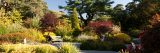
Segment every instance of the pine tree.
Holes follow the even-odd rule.
[[[72,24],[72,28],[74,28],[76,30],[80,30],[80,23],[78,18],[78,14],[76,8],[74,8],[72,14],[71,20]]]

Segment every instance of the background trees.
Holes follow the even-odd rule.
[[[72,11],[74,7],[77,8],[77,11],[79,15],[79,17],[81,20],[82,21],[83,21],[86,26],[89,22],[90,21],[94,18],[92,17],[95,16],[97,14],[107,14],[107,11],[110,11],[111,5],[113,2],[114,1],[106,0],[67,0],[66,4],[67,2],[67,6],[60,6],[60,8],[67,10],[69,13],[72,12]],[[86,16],[83,15],[86,14]]]
[[[145,26],[150,25],[149,21],[152,17],[154,15],[159,12],[159,4],[158,4],[160,1],[154,0],[150,1],[152,0],[135,0],[132,2],[128,3],[126,10],[129,15],[129,17],[128,15],[129,20],[133,20],[128,22],[131,22],[129,23],[133,25],[129,27],[132,27],[133,29],[133,27],[141,29],[139,28],[148,28]]]
[[[24,19],[28,18],[32,18],[36,16],[42,17],[47,10],[47,4],[43,1],[45,0],[1,0],[1,2],[0,6],[6,9],[6,11],[10,11],[15,8],[16,9],[22,14],[23,18]]]

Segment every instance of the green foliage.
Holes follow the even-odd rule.
[[[103,42],[96,40],[89,40],[84,42],[83,42],[80,47],[81,50],[98,50],[111,51],[118,51],[125,48],[124,44],[119,42],[113,42],[115,41],[111,42]]]
[[[160,2],[157,0],[133,0],[133,1],[129,3],[126,5],[126,9],[123,14],[124,14],[125,17],[122,19],[121,18],[122,22],[121,20],[122,28],[123,30],[127,31],[131,28],[141,29],[142,28],[147,28],[147,25],[150,25],[149,21],[152,17],[154,15],[157,13],[159,13],[160,11],[159,12],[160,6],[159,8],[160,4],[159,5]],[[122,14],[121,16],[123,16]]]
[[[11,12],[9,12],[7,13],[11,16],[9,16],[13,23],[20,23],[21,25],[22,21],[22,17],[20,12],[14,8]]]
[[[137,37],[138,39],[139,34],[140,36],[141,30],[135,29],[130,29],[130,31],[129,32],[131,37]]]
[[[49,45],[45,44],[47,45],[43,44],[37,45],[32,45],[18,44],[9,44],[5,45],[0,45],[0,52],[11,53],[58,53],[58,49],[56,47]],[[17,46],[18,46],[18,47],[17,48]]]
[[[106,50],[106,51],[111,49],[111,47],[109,43],[107,42],[96,41],[95,39],[95,41],[91,40],[84,42],[80,45],[80,49],[83,50]]]
[[[95,20],[97,21],[106,21],[111,20],[112,17],[108,15],[100,15],[102,16],[98,16],[100,17]]]
[[[111,49],[111,50],[116,51],[120,51],[121,49],[125,49],[126,48],[125,44],[120,42],[114,41],[113,41],[110,46],[112,46]]]
[[[40,27],[40,23],[41,25],[40,20],[40,18],[36,17],[35,17],[32,19],[31,28],[34,28],[39,29]]]
[[[79,35],[81,33],[80,28],[80,19],[79,21],[78,16],[77,9],[75,8],[73,8],[72,17],[69,19],[71,19],[72,27],[74,30],[72,34],[75,36]]]
[[[15,9],[11,10],[13,11],[5,12],[5,9],[1,8],[0,13],[0,26],[2,27],[0,31],[2,35],[3,34],[10,33],[23,31],[25,29],[22,25],[21,27],[22,20],[22,17],[20,13],[18,13],[20,12]]]
[[[74,40],[76,39],[71,36],[64,36],[63,39],[64,42],[71,42],[76,41]]]
[[[124,43],[130,43],[131,39],[132,38],[128,35],[124,33],[117,33],[119,34],[115,34],[114,37],[117,41]]]
[[[69,24],[69,20],[65,19],[62,19],[59,23],[55,28],[56,29],[55,32],[56,35],[64,37],[65,36],[71,36],[73,31],[72,26],[71,28],[71,24]]]
[[[3,35],[1,34],[5,34],[9,33],[7,30],[7,28],[3,26],[0,26],[0,34]]]
[[[75,8],[73,7],[77,8],[77,11],[80,17],[81,21],[83,21],[86,26],[93,18],[93,16],[95,16],[97,14],[105,14],[106,13],[107,14],[111,9],[111,5],[113,2],[109,0],[67,0],[66,4],[67,2],[67,6],[62,7],[64,6],[60,6],[60,8],[68,10],[69,13],[73,11],[72,10]],[[83,16],[83,14],[85,14],[86,12],[86,16]]]
[[[1,25],[0,28],[1,26],[0,31],[1,36],[2,35],[5,34],[18,32],[22,32],[26,30],[26,28],[25,28],[19,24],[18,23],[14,23],[6,26]]]
[[[77,9],[75,8],[73,8],[73,11],[71,19],[72,24],[72,28],[74,28],[76,30],[80,30],[80,22],[78,18],[78,16]]]
[[[37,0],[31,1],[17,0],[4,0],[7,2],[2,2],[1,5],[2,3],[1,8],[2,6],[5,10],[6,8],[6,11],[12,11],[14,8],[18,10],[19,12],[20,10],[21,15],[22,13],[23,19],[29,18],[33,18],[31,17],[37,16],[42,17],[47,10],[47,4],[43,1],[45,0]],[[4,5],[4,4],[8,4],[9,5]]]
[[[59,50],[59,53],[80,53],[78,48],[77,48],[73,45],[70,43],[66,43],[62,44],[62,45]]]
[[[34,18],[24,20],[24,21],[23,25],[28,28],[31,28],[40,29],[40,23],[41,25],[40,20],[40,18],[38,17],[32,17]]]
[[[8,32],[10,33],[21,32],[25,32],[25,30],[28,30],[26,28],[21,25],[17,23],[12,23],[14,24],[9,25],[6,27]]]
[[[39,42],[45,42],[46,40],[42,33],[36,29],[30,29],[26,30],[25,34],[26,33],[34,38],[34,41]]]
[[[12,24],[11,19],[9,19],[9,15],[8,17],[6,13],[5,14],[5,9],[1,8],[0,11],[0,25],[2,26],[6,26],[11,24],[11,22]]]

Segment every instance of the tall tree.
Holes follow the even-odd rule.
[[[77,10],[78,9],[74,8],[72,14],[71,20],[72,24],[72,27],[76,29],[76,30],[80,30],[80,20],[78,19],[78,15]]]
[[[96,14],[107,14],[108,10],[109,12],[111,8],[111,3],[112,5],[113,1],[107,0],[68,0],[66,1],[67,5],[68,6],[60,6],[60,8],[67,10],[68,10],[69,13],[73,11],[72,10],[75,6],[77,9],[77,11],[79,15],[79,17],[84,23],[86,26],[89,22],[90,21],[91,21]],[[82,15],[85,14],[86,14],[86,16]]]

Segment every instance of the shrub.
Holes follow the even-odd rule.
[[[108,42],[104,42],[98,41],[89,40],[84,42],[80,45],[80,49],[83,50],[110,50],[111,48],[110,44]]]
[[[122,32],[121,31],[121,27],[117,26],[118,25],[113,25],[112,30],[113,31],[110,33],[114,34]]]
[[[31,28],[35,28],[39,29],[40,27],[40,18],[39,17],[35,17],[32,19]]]
[[[44,45],[46,44],[42,45],[41,44],[39,45],[31,45],[17,44],[8,44],[6,45],[0,45],[0,52],[11,53],[58,53],[58,49],[56,47],[49,45]],[[17,46],[18,46],[18,47],[17,48]]]
[[[8,16],[6,16],[5,9],[1,8],[0,11],[0,24],[1,26],[5,26],[11,24],[12,23],[11,20],[11,18],[10,20]]]
[[[53,31],[53,29],[56,25],[58,20],[56,16],[56,15],[49,13],[45,14],[44,17],[39,21],[41,21],[41,25],[40,25],[42,28],[44,32],[44,30],[49,31]],[[48,27],[49,27],[49,28],[48,29]]]
[[[15,9],[14,9],[11,11],[9,11],[5,12],[6,9],[1,8],[0,11],[0,25],[6,26],[12,24],[12,23],[16,23],[21,24],[22,22],[22,17],[20,12]]]
[[[112,22],[108,21],[95,21],[97,22],[93,22],[89,23],[89,27],[93,28],[98,35],[105,34],[103,33],[109,32],[113,29],[111,29],[112,25]]]
[[[111,51],[119,51],[120,49],[124,49],[125,47],[123,43],[115,42],[103,42],[95,40],[89,40],[84,42],[80,45],[80,49],[83,50],[98,50]]]
[[[10,32],[7,31],[7,28],[3,26],[0,26],[0,35],[6,34]]]
[[[21,33],[17,32],[18,33],[13,33],[2,35],[0,35],[0,41],[1,43],[5,42],[16,43],[22,43],[25,38],[32,41],[35,39],[33,37],[25,33]]]
[[[61,19],[63,20],[60,20],[59,24],[54,28],[57,30],[54,31],[56,35],[64,37],[65,36],[71,36],[73,31],[72,26],[71,28],[71,24],[69,24],[69,20],[65,19]]]
[[[0,28],[0,34],[2,35],[10,33],[21,32],[28,30],[21,25],[17,23],[12,23],[14,24],[10,24],[5,26],[1,25]]]
[[[40,29],[40,23],[41,25],[40,20],[40,18],[38,17],[32,17],[34,18],[29,18],[24,21],[24,26],[28,28],[33,28]]]
[[[124,43],[130,43],[131,39],[130,36],[126,35],[128,34],[122,33],[117,33],[119,34],[115,34],[114,36],[116,40],[121,42]]]
[[[72,36],[64,36],[63,39],[63,41],[67,42],[71,42],[75,40]]]
[[[141,41],[143,49],[143,53],[160,53],[160,45],[159,47],[160,43],[160,40],[159,42],[160,38],[160,23],[157,24],[152,28],[145,32],[144,33],[143,35],[142,33]]]
[[[75,46],[70,43],[65,43],[63,44],[62,44],[60,48],[59,53],[79,53],[79,49],[75,47]]]
[[[132,37],[136,37],[136,39],[141,32],[141,30],[135,29],[130,29],[130,34]]]
[[[95,34],[91,35],[84,33],[80,34],[76,39],[79,41],[83,41],[81,42],[85,41],[90,40],[95,40],[99,39],[98,35]]]
[[[13,23],[17,23],[21,24],[22,22],[22,17],[20,12],[14,8],[13,9],[10,13],[10,11],[6,13],[9,15],[9,20],[10,18]]]
[[[0,27],[0,32],[1,36],[3,34],[11,33],[14,32],[21,31],[23,27],[20,25],[22,22],[22,18],[21,20],[22,16],[20,16],[21,14],[15,9],[11,10],[13,11],[5,12],[5,9],[1,8],[0,11],[0,25],[1,29]]]
[[[11,24],[6,27],[8,32],[10,33],[21,32],[25,32],[27,29],[22,26],[23,25],[16,23],[12,23],[14,24]]]
[[[29,29],[24,33],[26,33],[33,37],[36,42],[45,42],[46,40],[42,33],[36,29]]]
[[[126,47],[124,43],[119,42],[115,41],[117,42],[114,41],[109,45],[113,46],[111,48],[112,51],[120,51],[121,49],[125,49]]]

